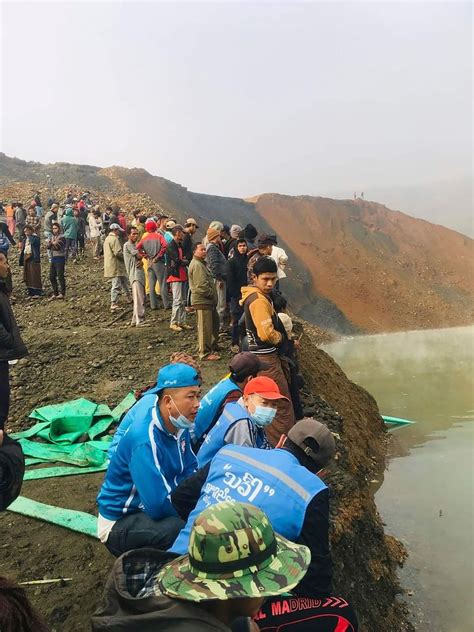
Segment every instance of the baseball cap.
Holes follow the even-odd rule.
[[[259,246],[268,245],[272,245],[273,243],[273,241],[270,236],[269,236],[265,234],[261,234],[258,239],[258,244]]]
[[[120,232],[125,232],[120,225],[116,223],[112,223],[109,228],[110,231],[117,230],[122,231]]]
[[[289,401],[288,398],[281,393],[277,384],[274,380],[266,376],[258,376],[247,383],[244,389],[244,395],[257,394],[266,399],[272,400],[283,399]]]
[[[163,390],[167,388],[179,388],[195,386],[200,386],[201,382],[198,372],[195,368],[187,364],[181,363],[173,363],[164,366],[158,371],[156,386],[148,390],[147,393],[154,393],[158,394]]]
[[[226,501],[208,507],[195,519],[191,532],[187,555],[181,556],[163,566],[156,578],[156,592],[194,602],[250,597],[268,597],[288,592],[301,581],[307,570],[310,560],[310,550],[305,546],[294,543],[275,533],[266,514],[255,506],[243,503]]]
[[[175,220],[169,220],[166,224],[166,229],[170,229],[172,228],[177,224],[173,221]]]
[[[304,418],[293,425],[286,436],[305,453],[309,458],[318,463],[323,467],[334,455],[336,451],[336,446],[334,438],[327,426],[312,418]],[[318,447],[317,451],[305,443],[308,439],[312,439],[317,443]]]
[[[258,372],[262,371],[269,367],[270,365],[261,361],[257,355],[250,352],[242,352],[235,355],[230,362],[229,367],[231,373],[236,374],[240,377],[244,378],[252,375],[256,376]]]
[[[186,226],[194,225],[196,228],[200,228],[199,227],[195,219],[191,218],[188,218],[185,223]]]

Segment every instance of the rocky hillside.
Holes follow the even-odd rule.
[[[109,315],[109,286],[102,276],[102,265],[89,256],[67,269],[68,295],[65,301],[29,300],[23,297],[20,268],[13,266],[16,301],[14,308],[31,355],[12,368],[12,403],[10,431],[24,429],[33,424],[27,417],[34,407],[82,397],[115,406],[128,391],[154,382],[158,368],[176,351],[193,352],[196,342],[195,330],[176,334],[168,330],[169,312],[147,312],[150,327],[141,329],[129,327],[130,311]],[[370,490],[370,482],[384,464],[386,435],[375,400],[364,390],[351,382],[331,358],[317,347],[318,332],[301,324],[302,330],[300,363],[306,380],[304,394],[305,413],[324,421],[337,436],[337,457],[326,476],[331,489],[331,537],[335,574],[335,591],[353,602],[361,622],[361,632],[401,632],[409,629],[403,608],[397,604],[398,585],[395,571],[405,555],[398,541],[386,536]],[[85,631],[89,629],[90,616],[96,607],[113,559],[104,546],[94,539],[44,522],[7,512],[0,515],[1,546],[9,553],[1,559],[1,574],[22,581],[63,577],[72,578],[66,584],[27,586],[28,595],[55,632]],[[62,507],[96,513],[95,499],[103,477],[102,473],[26,481],[22,492],[25,497]],[[203,364],[204,392],[225,375],[231,354],[224,345],[221,362]]]
[[[276,233],[290,257],[289,278],[284,289],[291,301],[294,311],[310,322],[344,333],[393,331],[405,329],[428,328],[469,324],[474,320],[473,308],[474,288],[472,271],[474,261],[473,240],[456,232],[370,202],[267,194],[246,200],[190,192],[183,186],[149,173],[143,169],[107,168],[61,163],[50,165],[23,161],[0,154],[0,197],[7,199],[20,195],[30,196],[38,187],[46,198],[51,193],[60,197],[66,189],[89,189],[102,202],[119,202],[124,208],[165,209],[174,213],[180,221],[191,215],[205,226],[213,219],[244,225],[249,221],[262,231]]]

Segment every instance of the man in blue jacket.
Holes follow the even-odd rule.
[[[124,433],[111,460],[101,489],[97,498],[99,511],[98,524],[98,537],[114,555],[118,556],[131,549],[152,546],[164,549],[168,548],[184,524],[171,503],[170,494],[179,483],[195,472],[197,463],[191,448],[189,429],[193,424],[199,405],[200,379],[196,369],[186,364],[168,364],[159,371],[156,387],[134,406],[136,416]]]
[[[192,433],[198,448],[201,444],[203,439],[215,424],[221,415],[225,405],[230,402],[237,401],[242,395],[244,388],[250,379],[256,377],[259,372],[267,369],[267,364],[261,360],[258,356],[249,352],[243,352],[235,355],[232,359],[229,365],[230,374],[216,384],[201,400]]]
[[[229,402],[224,408],[222,414],[214,426],[207,434],[197,454],[198,464],[200,468],[206,465],[224,445],[230,444],[263,449],[272,449],[265,435],[265,427],[273,421],[277,411],[276,401],[283,398],[275,381],[265,376],[259,376],[249,381],[244,388],[243,395],[237,402]]]
[[[266,450],[230,445],[223,446],[210,463],[177,487],[171,496],[174,505],[182,518],[186,518],[187,522],[169,551],[181,555],[187,552],[192,524],[203,509],[220,502],[229,501],[250,503],[265,512],[276,532],[294,542],[305,545],[311,550],[311,562],[307,574],[294,592],[306,596],[325,596],[330,594],[332,579],[332,563],[329,545],[329,489],[316,473],[326,466],[335,453],[335,441],[329,429],[323,424],[311,418],[306,418],[296,423],[281,440],[276,449]]]

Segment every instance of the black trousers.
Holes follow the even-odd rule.
[[[54,295],[58,295],[58,282],[59,280],[60,293],[64,296],[66,292],[65,274],[65,260],[60,262],[51,262],[50,267],[49,278],[53,289]]]
[[[182,519],[177,516],[173,516],[158,520],[153,520],[142,511],[140,511],[134,514],[130,514],[118,520],[112,528],[105,544],[111,553],[117,557],[126,552],[133,549],[145,547],[157,547],[165,551],[171,546],[185,523]]]
[[[8,361],[0,361],[0,430],[3,430],[9,414],[10,396],[9,369]]]

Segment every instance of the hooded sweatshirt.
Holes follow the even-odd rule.
[[[74,240],[77,239],[78,229],[78,221],[76,217],[74,217],[72,208],[67,208],[64,216],[61,221],[61,226],[63,231],[64,237]]]
[[[200,607],[188,601],[168,598],[153,587],[154,577],[162,566],[176,556],[151,548],[143,548],[127,552],[116,560],[106,583],[101,603],[92,618],[92,632],[99,632],[223,632],[230,632],[230,628]]]
[[[273,353],[282,342],[284,338],[283,334],[279,332],[279,320],[270,298],[260,290],[253,286],[244,286],[242,289],[242,298],[239,302],[244,308],[246,329],[248,338],[249,350],[254,353],[261,354]]]

